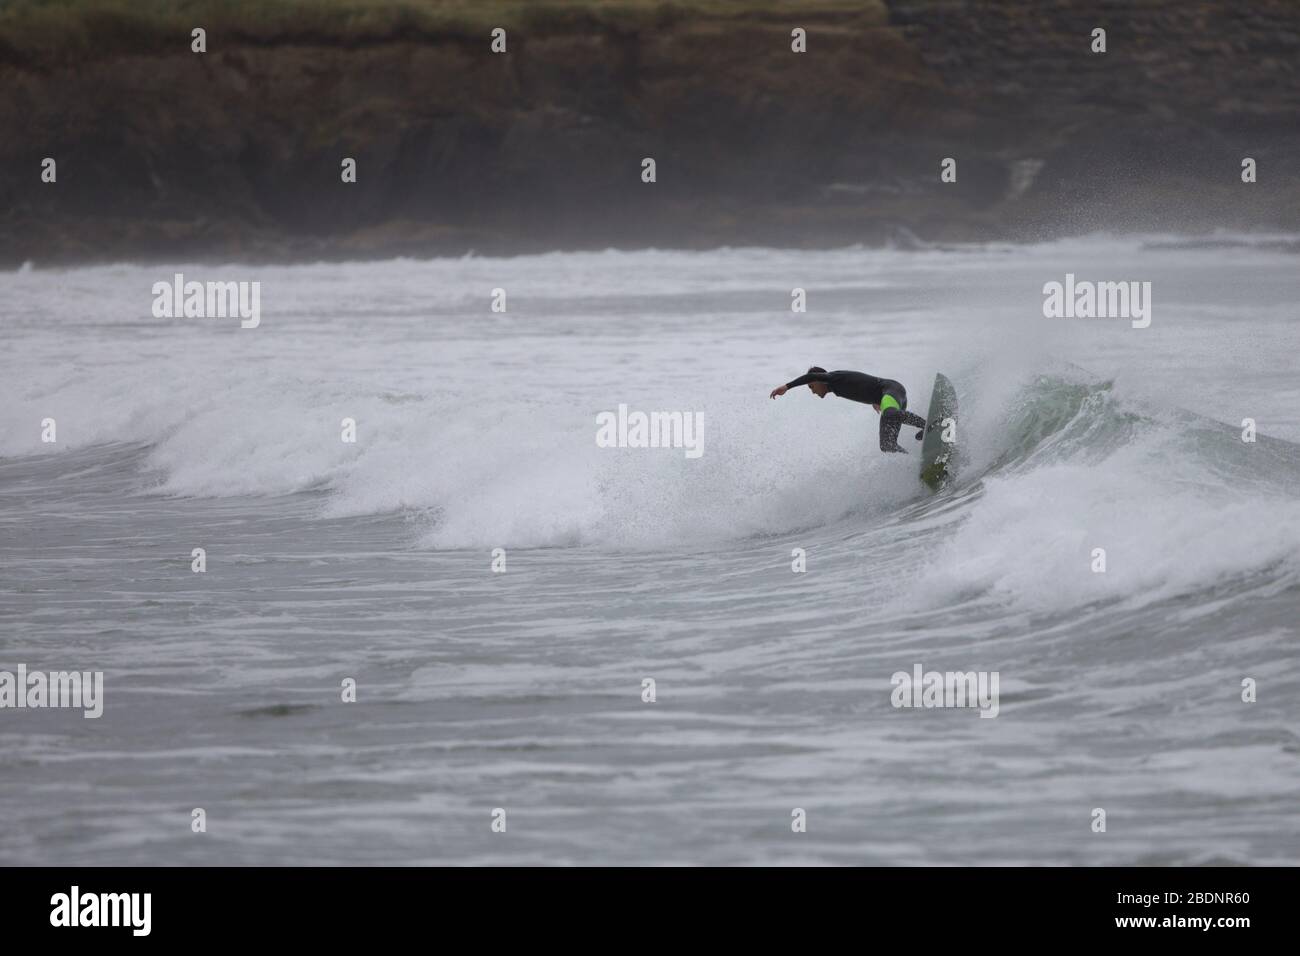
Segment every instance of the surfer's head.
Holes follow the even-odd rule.
[[[807,384],[811,391],[819,397],[824,398],[828,392],[828,388],[827,384],[819,382],[811,382]],[[808,373],[824,373],[825,369],[817,366],[813,366],[808,369]]]

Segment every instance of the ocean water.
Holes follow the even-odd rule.
[[[1218,244],[1097,236],[1039,245],[912,250],[617,252],[278,267],[133,265],[0,274],[0,669],[103,671],[104,716],[57,709],[0,709],[0,864],[1281,864],[1300,856],[1300,374],[1300,264],[1292,237],[1222,237]],[[881,455],[871,408],[798,390],[773,403],[767,392],[814,364],[899,378],[923,415],[936,370],[959,389],[958,476],[936,496],[917,481],[919,446],[904,429],[905,455]],[[181,271],[187,279],[261,282],[261,326],[220,318],[154,318],[151,286]],[[1077,279],[1152,282],[1152,323],[1043,317],[1043,284]],[[703,451],[597,447],[596,415],[619,408],[701,414]],[[998,673],[998,710],[893,707],[891,675],[922,669]],[[807,313],[790,311],[793,288],[807,290]],[[343,418],[356,420],[356,443],[340,440]],[[191,571],[192,549],[206,549],[207,571]],[[505,289],[507,312],[490,311],[495,288]],[[1242,441],[1244,418],[1257,422],[1258,441]]]

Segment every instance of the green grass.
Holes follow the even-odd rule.
[[[210,50],[218,37],[260,42],[302,36],[317,39],[336,37],[354,42],[410,36],[487,34],[493,27],[530,30],[596,25],[632,27],[682,19],[756,15],[789,15],[792,22],[821,12],[862,10],[863,0],[565,0],[0,0],[0,54],[40,60],[187,49],[191,29],[201,26],[208,30]]]

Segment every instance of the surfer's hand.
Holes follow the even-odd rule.
[[[785,394],[787,391],[787,385],[782,385],[772,390],[769,397],[772,399]]]

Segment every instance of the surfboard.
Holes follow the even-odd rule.
[[[921,481],[933,490],[938,490],[955,472],[954,454],[956,443],[943,441],[945,430],[955,439],[957,411],[957,397],[953,385],[945,375],[938,373],[934,382],[922,445]],[[951,420],[952,430],[946,428],[945,422]]]

